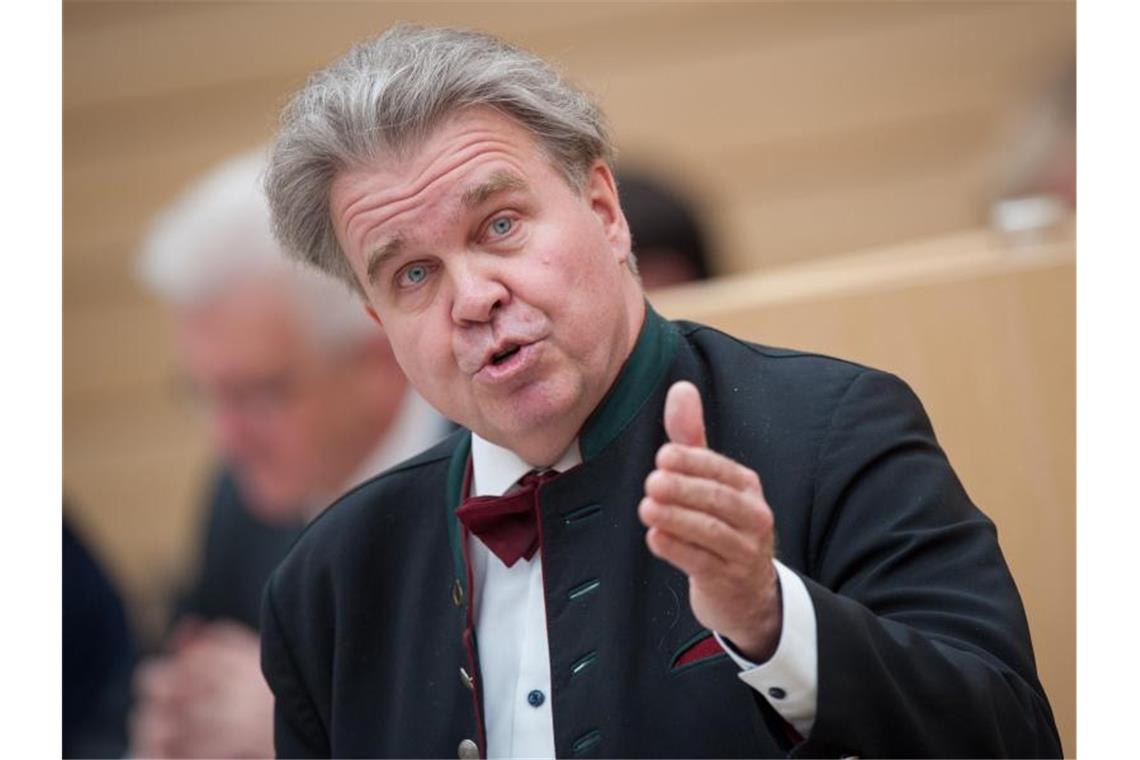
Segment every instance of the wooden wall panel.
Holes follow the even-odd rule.
[[[516,4],[381,5],[364,3],[231,4],[227,3],[65,3],[65,229],[69,257],[131,251],[144,221],[187,180],[221,157],[269,138],[277,108],[307,73],[362,35],[396,18],[482,25],[558,58],[570,75],[600,95],[609,113],[623,153],[629,160],[659,164],[700,189],[713,209],[739,209],[714,216],[724,227],[721,269],[731,272],[932,234],[983,222],[984,198],[978,196],[983,156],[1003,111],[1071,59],[1073,23],[1071,3],[868,3],[790,4],[545,4],[540,8]],[[918,177],[938,171],[943,181],[923,192],[874,193],[888,167],[903,167]],[[946,153],[955,150],[973,172],[944,173]],[[760,198],[767,213],[759,223],[768,234],[759,237],[751,226]],[[829,224],[802,224],[825,202]],[[858,201],[857,214],[834,213]],[[927,207],[910,207],[927,196]]]
[[[64,479],[78,518],[91,532],[150,630],[157,628],[161,600],[185,564],[195,525],[195,505],[209,460],[205,431],[168,393],[175,366],[161,309],[133,281],[130,268],[148,220],[191,179],[217,161],[270,139],[280,105],[308,74],[356,41],[398,19],[482,27],[556,59],[569,76],[598,95],[610,117],[623,162],[654,167],[693,194],[712,223],[719,270],[757,287],[770,321],[784,313],[787,342],[817,341],[845,354],[862,351],[888,365],[908,355],[918,369],[937,359],[920,350],[927,337],[896,316],[912,302],[875,287],[899,261],[858,255],[847,286],[870,288],[862,300],[835,284],[833,257],[981,225],[993,180],[996,130],[1015,107],[1074,59],[1074,3],[985,2],[635,3],[92,2],[66,0],[63,15],[64,97]],[[1050,395],[1063,392],[1064,380],[1024,375],[1043,350],[1064,350],[1072,323],[1028,335],[1021,354],[988,368],[941,368],[981,394],[1015,376]],[[823,281],[849,295],[846,305],[816,310],[805,301]],[[931,269],[906,287],[946,280],[921,245],[905,249]],[[1052,417],[1034,422],[1047,443],[1066,435],[1069,429]],[[747,274],[796,264],[800,275],[774,274],[769,290]],[[1065,452],[1042,447],[1031,466],[1066,466]],[[1033,296],[1004,285],[1012,313],[1033,308]],[[958,418],[935,420],[948,445],[957,439]],[[872,337],[855,326],[872,317],[891,327]],[[955,461],[973,468],[971,447],[956,445]],[[946,290],[971,305],[980,289]],[[986,493],[999,504],[1008,501],[1000,483]],[[748,315],[762,303],[748,301],[739,307]],[[1014,318],[993,330],[1018,330]],[[700,298],[725,297],[715,286]],[[822,271],[804,264],[825,259]]]
[[[628,32],[654,8],[636,3],[553,3],[531,4],[501,3],[332,2],[321,1],[281,3],[201,2],[120,3],[66,2],[64,18],[65,50],[64,92],[66,109],[125,99],[164,96],[177,91],[216,87],[288,74],[301,77],[325,64],[359,39],[375,34],[396,21],[484,28],[517,41],[548,33],[565,42],[578,31],[616,24]],[[96,68],[84,65],[91,61],[101,62]]]

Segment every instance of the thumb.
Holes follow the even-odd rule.
[[[664,413],[664,423],[667,435],[670,441],[684,445],[706,448],[707,445],[702,407],[699,391],[692,383],[685,381],[678,381],[671,386],[666,397]]]

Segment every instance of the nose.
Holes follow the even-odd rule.
[[[453,270],[453,287],[452,318],[458,324],[483,323],[491,320],[495,312],[510,300],[510,292],[493,267],[470,261],[466,261]]]

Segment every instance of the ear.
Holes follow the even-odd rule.
[[[631,246],[631,238],[629,228],[620,205],[615,179],[610,168],[604,161],[599,160],[594,163],[589,172],[585,189],[585,196],[591,208],[602,224],[605,235],[610,242],[621,263],[628,262]]]
[[[374,322],[383,330],[383,324],[381,320],[373,307],[369,304],[364,304],[363,306],[365,311]]]

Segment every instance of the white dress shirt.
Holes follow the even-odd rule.
[[[530,561],[522,557],[509,569],[475,535],[469,535],[468,548],[472,568],[473,610],[482,680],[487,757],[553,758],[555,751],[550,694],[550,665],[540,551]],[[805,737],[810,733],[816,710],[817,696],[816,619],[804,581],[780,563],[775,561],[783,600],[783,629],[774,656],[759,666],[742,658],[717,635],[717,639],[742,670],[739,678],[765,696],[776,711]],[[470,496],[501,496],[533,468],[511,451],[473,435],[471,452],[473,473]],[[551,469],[561,472],[570,469],[582,461],[576,440]]]

